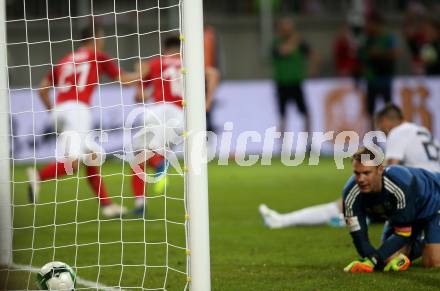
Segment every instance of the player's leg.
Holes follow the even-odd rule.
[[[429,268],[436,267],[436,268],[440,267],[440,211],[436,216],[432,218],[425,228],[425,241],[426,243],[423,249],[422,256],[422,262],[423,266]]]
[[[411,262],[418,258],[422,255],[422,251],[425,244],[423,239],[423,235],[424,225],[422,224],[414,224],[412,227],[411,242],[403,247],[398,251],[389,257],[386,261],[387,263],[393,259],[401,254],[403,254],[408,257]],[[381,239],[382,243],[390,237],[395,233],[394,229],[390,225],[388,221],[384,222],[384,226]]]
[[[70,173],[77,171],[79,165],[78,160],[80,152],[80,145],[81,141],[75,131],[72,130],[76,121],[76,105],[68,102],[60,105],[54,108],[52,114],[56,129],[59,134],[57,138],[56,157],[56,161],[50,163],[39,170],[32,167],[28,168],[27,172],[29,184],[29,199],[34,203],[38,200],[40,185],[41,182],[62,177]]]
[[[95,142],[93,138],[89,135],[92,131],[92,119],[90,109],[85,105],[81,104],[77,104],[75,123],[69,127],[74,129],[74,131],[79,133],[81,140],[79,144],[79,153],[80,161],[86,166],[86,175],[88,183],[98,199],[102,215],[107,218],[119,217],[125,213],[125,208],[120,205],[113,204],[108,194],[108,192],[101,175],[101,166],[103,158],[103,148]]]
[[[112,203],[111,199],[110,199],[106,188],[103,182],[100,169],[98,166],[94,166],[86,165],[86,174],[87,180],[90,186],[96,195],[98,197],[100,206],[104,207],[107,206],[111,205]]]
[[[154,156],[154,152],[150,150],[152,142],[155,137],[155,131],[158,124],[156,116],[151,112],[150,108],[144,108],[143,122],[143,128],[142,128],[134,134],[131,145],[127,145],[124,147],[133,150],[132,160],[130,162],[131,165],[135,165],[135,167],[131,166],[132,170],[132,176],[131,180],[132,192],[135,198],[135,206],[132,212],[135,215],[139,216],[144,214],[146,199],[145,200],[146,192],[145,188],[146,176],[146,166],[150,157]],[[152,107],[156,105],[148,105]]]
[[[125,214],[126,210],[123,206],[112,203],[112,201],[109,195],[101,174],[101,166],[96,164],[90,161],[101,161],[102,159],[101,152],[103,151],[101,147],[97,144],[93,142],[89,141],[81,151],[88,153],[82,155],[82,160],[85,166],[86,170],[86,174],[87,180],[91,188],[99,200],[99,206],[100,206],[102,215],[106,218],[115,218]]]
[[[86,166],[86,173],[88,182],[97,197],[98,197],[102,215],[107,218],[112,218],[119,217],[124,214],[125,214],[126,210],[123,206],[114,204],[111,200],[109,196],[105,185],[102,178],[100,171],[100,167],[96,166]]]
[[[131,146],[125,147],[133,149],[133,156],[134,160],[130,161],[130,164],[137,165],[138,167],[132,167],[132,176],[131,180],[132,192],[135,197],[135,206],[132,213],[135,215],[144,215],[146,205],[146,193],[145,189],[146,167],[147,165],[155,169],[156,173],[160,173],[164,171],[160,166],[163,160],[162,156],[153,151],[164,145],[162,135],[163,129],[161,119],[159,116],[165,114],[162,112],[157,112],[157,110],[153,110],[157,105],[149,105],[149,108],[145,108],[143,119],[144,121],[144,127],[133,136],[133,140]]]
[[[163,104],[156,104],[150,105],[145,110],[143,118],[144,120],[144,127],[135,134],[133,138],[133,149],[138,156],[137,161],[133,161],[137,165],[146,162],[146,164],[155,170],[154,181],[151,185],[152,187],[152,191],[157,194],[163,193],[166,182],[164,173],[166,172],[165,163],[162,153],[165,153],[165,132],[164,127],[166,126],[165,121],[165,113]],[[140,189],[144,187],[144,182],[137,173],[134,173],[132,180],[133,192],[135,196],[140,193]],[[142,171],[146,170],[144,166]]]
[[[330,224],[333,226],[341,226],[345,225],[341,211],[340,202],[339,200],[329,203],[312,206],[284,214],[280,214],[264,206],[260,206],[260,212],[267,226],[271,228],[279,228],[295,226],[308,226],[315,225]]]
[[[144,178],[145,172],[145,162],[142,162],[137,165],[139,165],[139,169],[138,170],[132,169],[132,178],[131,182],[133,195],[135,196],[135,207],[133,211],[133,214],[138,215],[142,215],[144,214],[145,204],[145,182]]]
[[[155,142],[149,144],[151,150],[155,151],[155,155],[149,159],[149,164],[154,166],[156,171],[155,178],[155,182],[152,186],[152,193],[159,194],[164,192],[167,184],[167,171],[168,165],[177,162],[176,155],[170,150],[183,141],[182,137],[184,117],[182,108],[174,104],[165,103],[163,104],[159,104],[151,109],[155,120],[159,122],[159,132],[154,132]],[[149,122],[154,124],[154,120]],[[155,148],[159,148],[161,150],[156,150]]]
[[[310,120],[308,112],[308,109],[304,99],[304,95],[301,83],[293,87],[294,92],[294,97],[297,107],[299,111],[303,116],[304,120],[304,129],[306,132],[310,132]]]
[[[369,121],[371,124],[371,128],[374,128],[373,120],[372,118],[374,114],[377,95],[381,92],[378,92],[377,87],[377,81],[373,81],[371,80],[367,82],[366,103],[366,107],[368,115]]]
[[[288,86],[283,86],[278,84],[277,87],[277,102],[279,114],[279,130],[283,136],[284,133],[286,129],[285,118],[286,112],[286,108],[289,96],[289,90]]]
[[[423,250],[422,261],[422,263],[424,267],[433,268],[431,267],[439,268],[440,266],[440,243],[435,243],[437,244],[426,244]]]
[[[154,194],[162,194],[164,191],[166,187],[166,178],[167,164],[164,158],[161,154],[155,153],[152,157],[148,159],[148,165],[155,170],[154,177],[156,178],[156,182],[152,185],[152,189],[151,189]]]
[[[293,96],[297,106],[298,110],[302,115],[304,123],[304,125],[303,130],[308,133],[307,140],[305,141],[306,143],[306,149],[305,147],[306,152],[310,152],[311,149],[312,137],[310,133],[311,130],[310,119],[308,112],[308,109],[304,99],[303,89],[301,84],[300,84],[293,86],[292,90],[294,95]]]

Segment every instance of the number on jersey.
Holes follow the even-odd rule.
[[[61,72],[59,80],[59,86],[58,90],[62,93],[68,92],[75,83],[77,86],[79,92],[84,91],[85,87],[88,77],[90,70],[90,63],[86,62],[74,65],[73,63],[69,63],[65,64],[61,67]]]
[[[424,141],[422,141],[423,147],[424,145],[425,152],[427,156],[430,161],[440,161],[440,147],[435,141],[430,133],[425,131],[418,131],[417,134],[418,135],[424,138]]]

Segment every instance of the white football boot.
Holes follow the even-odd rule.
[[[103,206],[101,208],[101,212],[103,217],[108,218],[116,218],[121,217],[126,214],[127,210],[126,208],[120,205],[116,204],[109,204],[111,205]]]
[[[283,226],[281,222],[281,215],[277,212],[269,208],[265,204],[261,204],[259,207],[259,211],[263,219],[265,225],[269,228],[274,229],[278,228],[282,228]]]

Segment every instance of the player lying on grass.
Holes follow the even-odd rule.
[[[385,151],[385,164],[389,165],[394,164],[400,164],[406,166],[423,168],[430,171],[436,172],[440,172],[440,143],[434,139],[429,131],[425,128],[413,123],[405,122],[400,108],[392,104],[388,104],[375,115],[376,127],[387,135]],[[279,228],[303,225],[314,225],[329,224],[333,226],[345,226],[342,211],[342,202],[339,198],[339,200],[302,209],[284,214],[280,214],[263,204],[260,206],[259,210],[264,220],[266,226],[270,228]]]
[[[343,192],[343,209],[345,218],[356,249],[361,258],[350,263],[343,271],[350,272],[373,272],[374,270],[399,271],[407,269],[411,261],[421,256],[423,267],[440,267],[440,173],[435,173],[419,168],[404,167],[399,165],[392,165],[385,168],[380,161],[380,154],[365,148],[361,148],[352,156],[352,164],[353,174],[346,183]],[[381,244],[378,248],[373,247],[368,236],[367,216],[374,218],[382,218],[387,220],[388,228],[383,237]]]
[[[70,166],[66,166],[65,162],[69,161],[73,171],[77,171],[80,160],[85,162],[88,182],[98,197],[102,212],[104,217],[118,217],[124,211],[123,207],[113,204],[109,197],[101,176],[99,166],[92,166],[92,161],[100,160],[101,147],[93,141],[86,142],[88,133],[92,132],[92,119],[90,108],[92,94],[99,82],[100,77],[105,74],[112,79],[126,84],[139,79],[139,73],[127,73],[120,71],[116,63],[102,51],[104,47],[104,30],[95,24],[84,29],[81,34],[83,41],[82,46],[75,51],[67,54],[48,74],[41,82],[39,94],[47,110],[51,112],[55,123],[55,128],[58,134],[57,141],[57,149],[64,152],[57,153],[57,161],[49,164],[41,169],[29,168],[27,171],[30,184],[30,196],[33,203],[37,201],[41,181],[45,181],[58,178],[67,175]],[[49,92],[53,86],[56,94],[55,104],[53,106]]]

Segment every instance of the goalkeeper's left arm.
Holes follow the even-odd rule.
[[[353,240],[353,242],[362,260],[353,261],[352,263],[358,262],[352,266],[356,269],[362,270],[366,273],[368,266],[373,269],[383,269],[386,265],[388,259],[410,242],[411,231],[411,227],[394,227],[394,233],[388,239],[384,241],[380,247],[376,249],[372,246],[369,240],[365,222],[359,222],[359,225],[362,225],[361,229],[351,233]],[[361,268],[359,268],[359,264],[363,264]],[[347,220],[349,225],[350,220]]]
[[[411,231],[410,227],[394,227],[394,234],[389,237],[378,249],[374,248],[371,243],[368,236],[368,229],[366,216],[358,200],[350,204],[350,211],[345,211],[345,202],[344,205],[344,214],[348,213],[352,216],[346,216],[346,221],[356,249],[361,258],[350,263],[344,270],[351,272],[367,272],[375,270],[382,270],[386,265],[386,260],[391,256],[397,252],[404,246],[410,242]],[[398,216],[401,218],[405,216]]]

